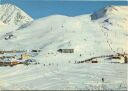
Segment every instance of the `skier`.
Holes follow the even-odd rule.
[[[104,82],[104,78],[102,78],[102,82]]]
[[[124,62],[127,63],[128,61],[128,59],[126,55],[124,58]]]

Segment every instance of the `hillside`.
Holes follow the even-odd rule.
[[[12,38],[8,40],[1,40],[4,41],[0,43],[2,49],[7,49],[6,46],[9,42],[10,46],[9,49],[39,49],[43,50],[42,52],[48,53],[46,52],[52,51],[56,53],[56,50],[62,48],[71,48],[75,49],[76,53],[84,53],[89,54],[91,53],[97,55],[101,55],[107,53],[111,53],[119,51],[117,50],[122,50],[126,52],[127,52],[127,28],[123,27],[119,27],[122,25],[122,21],[121,23],[117,22],[117,23],[112,21],[115,21],[113,20],[120,21],[120,18],[126,19],[127,17],[127,13],[126,15],[124,11],[124,15],[123,17],[123,12],[124,8],[120,9],[120,7],[116,6],[119,12],[119,13],[115,13],[116,15],[116,20],[113,14],[114,11],[108,12],[110,13],[105,13],[106,16],[100,18],[94,21],[91,19],[90,15],[86,15],[75,17],[70,17],[58,15],[42,18],[31,23],[22,28],[22,27],[17,31],[16,32],[12,32],[13,34]],[[108,11],[113,10],[113,6],[108,8]],[[98,11],[97,14],[101,15],[100,11]],[[4,35],[3,38],[7,37],[9,35]],[[107,21],[106,18],[108,19],[109,17],[109,22],[104,22]],[[126,25],[127,20],[123,23]],[[121,13],[122,11],[122,16],[120,16],[120,11]],[[110,21],[113,24],[109,24]],[[95,14],[96,13],[92,14],[95,15]],[[19,46],[14,46],[17,45]]]

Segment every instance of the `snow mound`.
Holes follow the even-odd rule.
[[[33,20],[33,19],[22,10],[16,6],[11,4],[4,4],[0,5],[0,19],[3,23],[13,25],[20,26],[29,22]]]

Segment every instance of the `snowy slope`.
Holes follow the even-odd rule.
[[[66,64],[62,63],[64,64],[55,64],[51,66],[45,65],[47,66],[39,65],[35,65],[25,66],[21,65],[14,67],[16,68],[10,67],[5,67],[0,69],[1,70],[0,81],[0,89],[5,90],[29,90],[110,90],[126,90],[128,86],[127,83],[127,65],[117,64],[77,64],[79,65],[71,64]],[[101,78],[103,77],[105,78],[105,82],[103,83],[101,82]]]
[[[100,26],[103,33],[104,33],[104,37],[105,35],[107,40],[108,40],[109,44],[111,44],[116,43],[114,44],[118,46],[117,50],[128,51],[128,47],[127,49],[128,43],[128,27],[127,29],[128,25],[128,14],[127,9],[128,11],[128,6],[109,6],[107,7],[106,7],[96,12],[91,15],[91,19],[93,22],[97,22]],[[117,47],[112,45],[111,45],[112,48]],[[124,48],[120,47],[123,46],[124,46]]]
[[[105,22],[106,18],[110,18],[109,21],[120,21],[120,18],[127,18],[127,14],[125,14],[123,6],[121,7],[122,9],[118,6],[113,6],[108,8],[104,8],[109,10],[106,11],[108,11],[112,10],[112,11],[108,13],[104,13],[107,15],[94,21],[91,19],[90,15],[86,15],[75,17],[70,17],[58,15],[51,16],[43,18],[42,18],[31,23],[27,26],[17,31],[13,34],[15,38],[8,40],[7,41],[3,39],[1,43],[0,42],[1,46],[0,48],[5,49],[6,49],[6,46],[9,42],[10,46],[10,47],[7,48],[14,49],[39,49],[44,50],[41,52],[46,53],[50,51],[56,53],[57,49],[62,48],[71,48],[75,49],[75,52],[79,54],[81,53],[85,53],[83,54],[88,55],[93,54],[93,56],[100,55],[107,53],[109,54],[115,52],[119,52],[117,51],[123,50],[123,52],[127,52],[127,28],[118,26],[118,25],[122,25],[122,22],[121,24],[117,22],[112,22],[113,25],[111,25],[107,22],[105,25],[104,20]],[[116,14],[115,16],[117,17],[114,17],[113,13],[113,7],[117,7],[117,9],[119,8],[118,12],[114,13]],[[127,20],[123,23],[126,25]],[[122,16],[120,16],[120,12],[122,12]],[[102,13],[98,13],[99,12],[98,10],[97,14],[101,14]],[[108,29],[107,31],[105,27],[109,28]],[[95,14],[96,13],[92,14],[95,15]],[[123,14],[124,12],[124,16]]]
[[[19,8],[14,5],[10,4],[4,4],[0,5],[0,19],[3,23],[8,24],[19,26],[20,26],[27,23],[32,21],[33,19],[23,11]]]
[[[16,27],[12,27],[11,25],[6,24],[1,21],[0,22],[0,40],[4,38],[1,37],[7,33],[14,31],[15,31]]]
[[[14,34],[14,38],[11,39],[6,41],[7,40],[1,40],[6,42],[0,42],[2,43],[0,48],[5,49],[7,49],[6,46],[8,42],[10,46],[9,48],[16,49],[14,48],[21,49],[39,49],[44,50],[41,52],[47,53],[50,51],[56,53],[59,48],[74,48],[76,53],[80,54],[81,53],[86,53],[90,54],[90,52],[95,52],[100,48],[104,48],[105,51],[104,45],[105,41],[105,40],[104,36],[100,30],[99,32],[99,26],[100,25],[96,24],[94,26],[92,21],[91,23],[90,16],[88,15],[77,17],[72,17],[60,16],[56,15],[58,16],[51,16],[34,21],[32,24],[25,28],[17,31]],[[102,39],[98,37],[97,39],[94,38],[98,36],[104,37]],[[98,44],[101,43],[101,46],[93,46]],[[109,49],[106,45],[106,50],[110,50]],[[97,49],[93,48],[95,47],[99,47]],[[14,46],[17,45],[19,46]],[[101,53],[103,52],[98,52]],[[95,54],[97,54],[96,52]],[[57,23],[54,23],[55,22]]]
[[[34,58],[41,63],[38,65],[32,65],[28,66],[20,65],[11,68],[7,67],[1,68],[0,79],[0,89],[48,89],[46,90],[53,89],[57,90],[72,89],[82,89],[86,90],[90,89],[96,89],[100,90],[104,89],[111,90],[128,89],[125,87],[128,87],[126,78],[127,78],[128,67],[127,64],[105,64],[105,62],[102,64],[74,64],[75,60],[76,61],[84,60],[88,58],[97,56],[111,54],[119,52],[128,52],[128,47],[127,49],[128,43],[128,29],[123,25],[127,25],[128,20],[127,19],[128,15],[123,11],[128,11],[127,6],[109,6],[91,15],[91,14],[74,17],[71,17],[59,15],[50,16],[36,20],[24,26],[20,27],[17,31],[13,32],[13,31],[6,34],[0,35],[0,50],[3,49],[42,49],[38,56]],[[61,48],[73,48],[76,52],[72,54],[61,54],[56,51]],[[105,79],[105,86],[102,88],[101,79],[103,76]],[[7,40],[4,39],[10,34],[14,36]],[[106,11],[112,10],[108,13],[104,12],[101,12],[105,10]],[[117,11],[114,11],[113,7],[116,7]],[[94,19],[91,18],[101,16]],[[124,23],[122,19],[126,19]],[[53,66],[49,66],[50,63]],[[110,19],[108,20],[105,19]],[[103,60],[105,59],[100,59]],[[104,60],[107,61],[109,60]]]
[[[127,13],[123,11],[125,11],[128,9],[127,6],[111,6],[104,8],[91,15],[84,15],[75,17],[71,17],[59,15],[56,15],[50,16],[36,20],[28,24],[23,27],[20,27],[18,31],[13,32],[13,31],[0,36],[1,41],[0,42],[0,49],[26,49],[24,50],[31,49],[38,49],[42,50],[40,54],[37,57],[38,60],[43,60],[41,59],[47,60],[51,60],[51,58],[55,61],[56,61],[61,58],[65,60],[65,58],[67,58],[66,60],[83,60],[83,59],[92,57],[97,56],[111,54],[119,52],[124,52],[128,53],[128,47],[127,49],[128,41],[128,32],[127,28],[123,26],[121,27],[122,23],[126,26],[128,21],[127,18]],[[75,53],[70,55],[61,55],[56,51],[61,48],[73,48],[75,51]],[[92,18],[97,16],[100,15],[105,15],[103,16],[98,18],[94,20]],[[48,53],[52,53],[55,55],[49,55],[52,57],[47,57],[48,55],[47,55]],[[11,35],[11,39],[7,39],[9,35]],[[83,56],[79,58],[78,55],[82,54]],[[121,19],[126,19],[124,23]],[[101,12],[105,10],[107,12]],[[115,10],[116,7],[116,12]],[[108,19],[110,20],[105,20]]]

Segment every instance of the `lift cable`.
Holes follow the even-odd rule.
[[[106,38],[106,42],[108,45],[110,49],[113,53],[116,53],[112,47],[110,41],[109,39],[108,41],[108,34],[106,33],[101,29],[102,32]],[[102,26],[101,25],[101,27],[102,27]]]

